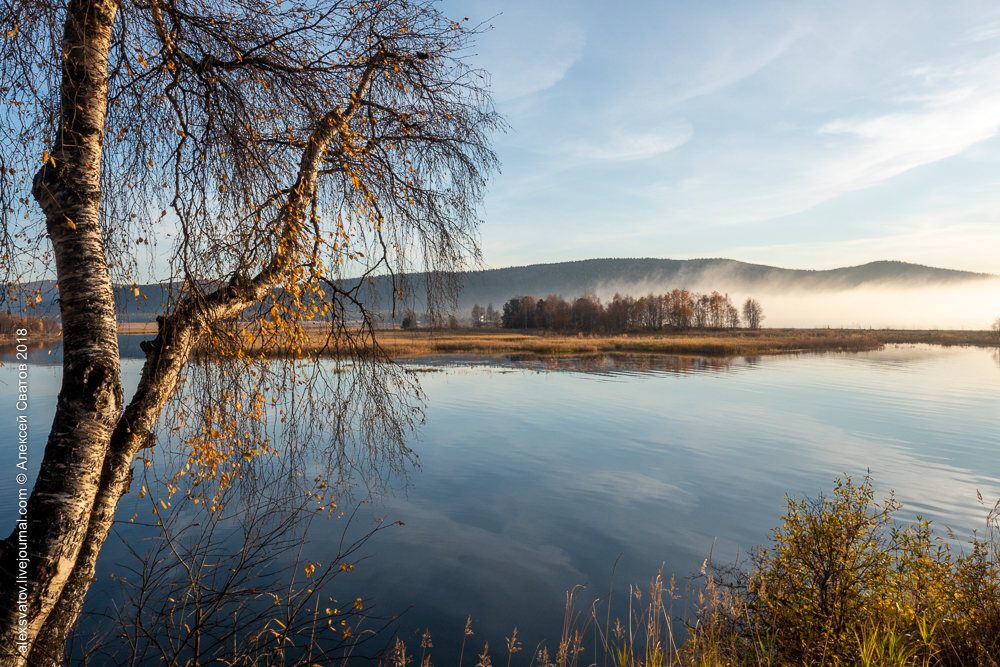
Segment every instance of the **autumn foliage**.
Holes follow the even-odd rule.
[[[25,329],[37,334],[57,334],[60,329],[60,324],[55,318],[45,317],[38,317],[27,315],[14,315],[7,313],[0,313],[0,336],[13,336],[18,329]]]
[[[545,329],[561,331],[572,330],[590,333],[621,333],[629,331],[659,331],[666,328],[681,330],[693,328],[704,329],[730,329],[740,327],[744,322],[739,311],[728,295],[717,292],[702,294],[682,289],[675,289],[670,292],[658,295],[652,293],[638,298],[617,293],[604,304],[593,292],[568,301],[559,295],[549,295],[543,299],[528,296],[514,297],[505,304],[499,320],[504,328]],[[760,309],[757,317],[752,318],[747,326],[758,329],[764,312]],[[759,310],[759,302],[752,300]]]
[[[756,550],[744,566],[706,568],[707,585],[700,595],[701,612],[678,662],[699,662],[688,658],[714,656],[712,664],[835,665],[996,665],[1000,657],[1000,504],[986,508],[987,530],[961,548],[954,533],[949,541],[933,533],[930,522],[918,516],[913,523],[895,525],[893,517],[902,506],[892,495],[878,500],[870,476],[857,485],[850,477],[837,480],[832,495],[808,499],[787,498],[782,525],[774,529],[770,546]]]

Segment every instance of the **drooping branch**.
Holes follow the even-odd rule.
[[[236,316],[248,307],[261,301],[283,278],[288,269],[297,262],[308,210],[316,195],[316,178],[329,145],[343,132],[360,105],[356,101],[343,113],[332,109],[312,132],[307,148],[303,152],[297,179],[280,211],[281,238],[274,256],[266,268],[244,284],[222,287],[203,297],[193,293],[168,316],[159,320],[159,330],[155,340],[143,342],[142,348],[147,356],[136,392],[117,423],[102,467],[99,487],[95,496],[81,550],[61,592],[54,614],[34,643],[30,664],[59,664],[66,639],[80,612],[95,571],[97,558],[111,528],[118,502],[128,492],[133,475],[132,463],[139,450],[155,443],[155,425],[167,401],[176,392],[182,372],[201,333],[212,323]],[[373,61],[357,88],[356,100],[362,99],[378,64]]]
[[[449,275],[477,257],[476,210],[487,176],[498,166],[487,139],[501,125],[477,76],[462,62],[470,35],[428,3],[310,0],[273,4],[226,0],[219,7],[164,0],[116,5],[97,0],[24,0],[0,6],[0,15],[16,26],[16,36],[0,44],[2,115],[20,134],[0,137],[0,173],[15,189],[0,196],[4,276],[45,275],[47,258],[57,266],[65,337],[64,389],[32,506],[39,603],[32,613],[33,664],[59,664],[66,635],[79,613],[119,499],[127,492],[135,453],[153,443],[157,420],[183,385],[193,351],[219,337],[241,354],[251,350],[238,334],[262,330],[288,334],[287,350],[294,353],[300,323],[316,315],[327,320],[327,344],[356,353],[355,380],[369,402],[359,409],[339,398],[325,414],[339,434],[357,425],[359,437],[403,441],[406,421],[382,405],[415,388],[395,369],[361,353],[360,338],[373,338],[375,313],[363,295],[364,279],[377,271],[401,276],[412,266]],[[137,248],[146,249],[157,272],[157,242],[171,244],[170,264],[156,276],[170,284],[168,303],[155,339],[143,345],[147,357],[137,392],[122,413],[115,321],[114,291],[140,280]],[[33,185],[43,218],[27,202],[23,171],[36,171],[39,158],[45,163]],[[363,277],[354,287],[342,288],[344,274]],[[9,614],[2,629],[8,639],[14,631]],[[351,311],[361,314],[361,327],[354,326]]]

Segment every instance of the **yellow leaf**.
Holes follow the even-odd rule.
[[[68,217],[64,216],[68,227],[73,230],[76,230],[76,226],[74,222]]]

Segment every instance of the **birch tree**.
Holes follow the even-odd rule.
[[[759,329],[765,317],[761,303],[755,299],[748,297],[744,303],[742,309],[743,321],[747,329]]]
[[[478,257],[476,210],[488,178],[498,165],[488,139],[503,124],[492,108],[484,76],[463,61],[476,30],[445,17],[430,3],[384,0],[378,2],[225,0],[6,0],[0,6],[0,92],[4,117],[0,142],[0,190],[5,298],[39,302],[45,280],[54,280],[62,323],[64,356],[62,384],[41,467],[27,506],[27,603],[16,605],[18,530],[0,545],[0,665],[60,665],[67,635],[78,617],[119,501],[130,488],[135,458],[156,442],[161,413],[184,390],[191,354],[207,348],[231,365],[214,373],[264,372],[261,350],[280,346],[289,357],[302,356],[309,321],[325,321],[328,348],[360,359],[365,434],[399,438],[398,424],[380,422],[379,402],[409,388],[379,358],[363,279],[378,272],[398,277],[415,268],[431,272],[428,301],[432,309],[463,267]],[[135,395],[124,396],[117,338],[115,286],[131,286],[150,273],[172,287],[155,336],[142,344],[146,359]],[[254,378],[243,393],[220,391],[201,404],[204,416],[216,408],[250,420],[264,399]],[[209,448],[227,436],[212,426],[198,445]],[[336,421],[350,408],[346,402],[325,416]],[[396,296],[407,297],[407,284],[394,280]]]

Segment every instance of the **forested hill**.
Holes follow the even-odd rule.
[[[477,271],[466,274],[459,302],[459,309],[467,310],[477,303],[484,306],[491,303],[498,308],[512,296],[529,295],[541,297],[556,293],[568,299],[592,291],[605,298],[616,291],[637,296],[653,291],[659,293],[675,288],[761,294],[800,291],[837,291],[861,287],[887,287],[949,285],[995,278],[991,275],[935,268],[901,262],[885,261],[824,271],[792,270],[725,259],[670,260],[651,259],[597,259]],[[136,298],[131,287],[118,287],[116,293],[120,314],[128,321],[152,320],[161,311],[167,296],[164,286],[152,284],[139,286],[140,294]],[[390,303],[391,287],[385,279],[376,279],[374,287],[364,295],[369,302],[378,301],[377,309],[387,309]],[[425,306],[424,275],[410,275],[411,304],[419,310]],[[45,294],[35,313],[54,315],[55,309],[51,301],[56,295],[50,284],[39,284]]]
[[[879,261],[859,266],[820,271],[785,269],[725,259],[672,260],[666,259],[595,259],[582,261],[532,265],[472,272],[466,275],[460,301],[460,308],[471,308],[474,303],[500,305],[514,295],[532,295],[538,297],[556,293],[568,298],[592,291],[602,296],[618,291],[635,295],[681,288],[703,291],[740,292],[839,291],[861,287],[950,285],[993,278],[991,275],[935,268],[895,261]]]

